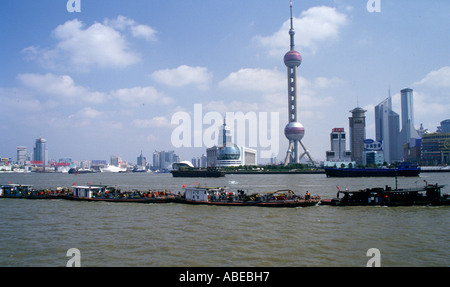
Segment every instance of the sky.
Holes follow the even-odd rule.
[[[16,146],[26,146],[32,151],[35,140],[41,137],[47,140],[50,159],[71,158],[75,160],[108,160],[113,154],[133,163],[142,151],[149,161],[154,150],[175,150],[183,161],[202,155],[216,138],[217,126],[221,124],[216,115],[235,114],[256,115],[257,122],[244,127],[236,122],[231,123],[235,142],[239,127],[246,132],[245,144],[258,150],[260,164],[268,162],[260,155],[276,153],[278,160],[284,160],[288,144],[282,130],[288,121],[287,76],[283,58],[289,47],[289,0],[167,0],[163,1],[143,0],[79,0],[81,12],[69,12],[66,0],[4,0],[0,5],[0,99],[2,110],[0,156],[16,159]],[[369,12],[366,0],[293,0],[293,8],[296,48],[302,55],[303,61],[298,71],[298,100],[299,120],[307,130],[303,141],[314,159],[323,160],[330,147],[330,133],[333,128],[342,127],[349,133],[348,118],[351,110],[358,106],[366,108],[367,138],[375,138],[374,107],[391,94],[395,111],[401,115],[400,90],[407,87],[414,90],[415,124],[434,132],[441,121],[450,118],[450,40],[448,28],[450,24],[450,1],[378,0],[379,12]],[[182,147],[174,138],[186,143]],[[268,119],[268,125],[264,124],[264,114]]]

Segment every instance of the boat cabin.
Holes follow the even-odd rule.
[[[77,198],[85,198],[90,199],[95,197],[100,193],[104,193],[108,190],[106,186],[73,186],[72,189],[73,196]]]
[[[21,197],[26,195],[32,192],[33,190],[32,186],[30,185],[29,185],[9,184],[7,185],[1,185],[0,188],[0,197],[6,196],[17,197]]]
[[[235,195],[236,197],[236,192],[227,191],[223,188],[217,187],[193,187],[191,188],[186,188],[185,191],[185,199],[191,201],[197,201],[202,202],[215,201],[224,199],[229,198],[234,198]]]

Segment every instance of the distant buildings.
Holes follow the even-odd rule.
[[[438,132],[434,133],[430,133],[424,135],[421,141],[421,164],[424,165],[434,166],[435,165],[446,165],[450,164],[450,133],[445,133]]]
[[[155,151],[153,154],[153,169],[165,170],[169,170],[172,169],[172,164],[180,162],[180,156],[176,155],[174,151]]]

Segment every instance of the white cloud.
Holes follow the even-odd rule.
[[[446,88],[450,87],[450,66],[445,66],[447,67],[442,67],[441,69],[430,72],[427,76],[420,81],[413,84],[416,85],[425,85],[430,87],[441,88]]]
[[[189,85],[193,85],[203,90],[207,89],[210,82],[212,78],[212,73],[208,71],[207,67],[193,67],[185,65],[182,65],[177,68],[156,71],[150,76],[156,81],[168,86],[180,87]]]
[[[67,75],[56,75],[49,73],[45,74],[19,74],[17,77],[20,82],[25,86],[42,95],[46,95],[57,101],[65,101],[71,103],[73,103],[81,101],[95,103],[101,103],[106,99],[106,95],[100,92],[93,92],[86,88],[81,86],[77,86],[72,78]]]
[[[151,119],[147,120],[137,119],[132,122],[134,126],[138,127],[139,128],[168,128],[173,127],[171,123],[166,117],[162,116],[160,117],[155,117]]]
[[[110,20],[106,19],[103,23],[96,23],[86,28],[84,24],[77,19],[72,20],[58,26],[52,33],[53,36],[58,42],[55,47],[49,48],[42,48],[35,46],[31,46],[26,48],[22,51],[28,59],[37,60],[43,67],[60,70],[73,69],[79,71],[85,71],[94,67],[105,68],[123,68],[134,64],[142,60],[136,52],[131,50],[125,34],[126,28],[130,28],[130,33],[135,37],[139,37],[148,40],[155,40],[156,31],[149,26],[136,24],[135,21],[119,15],[118,19]]]
[[[244,68],[232,73],[219,83],[219,87],[225,88],[233,90],[248,91],[270,92],[279,91],[286,87],[286,75],[276,70]]]
[[[110,95],[113,98],[119,99],[121,101],[133,105],[150,104],[163,105],[167,105],[173,103],[173,99],[159,92],[153,87],[147,86],[149,87],[137,87],[126,89],[121,89],[111,92]]]
[[[339,12],[335,8],[324,6],[317,6],[304,11],[299,18],[294,18],[294,27],[296,30],[296,45],[300,47],[299,50],[304,50],[314,52],[316,51],[318,44],[338,38],[341,29],[347,22],[347,16]],[[290,20],[286,20],[280,29],[280,30],[269,36],[257,36],[253,39],[262,46],[267,48],[270,55],[278,56],[288,50],[289,36]]]
[[[105,25],[123,31],[130,28],[131,33],[134,37],[141,38],[151,41],[156,41],[156,37],[157,31],[151,27],[146,25],[138,24],[133,20],[121,15],[114,19],[105,19],[104,22]]]

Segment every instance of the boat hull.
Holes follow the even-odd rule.
[[[249,201],[200,201],[181,199],[179,199],[175,202],[180,203],[195,205],[199,205],[222,206],[252,206],[261,207],[284,208],[289,208],[316,206],[319,202],[319,199],[288,201],[290,200],[282,201],[269,201],[265,202]]]
[[[359,169],[337,168],[325,168],[325,172],[328,177],[397,177],[395,176],[404,177],[415,177],[419,176],[421,171],[418,167],[418,169]]]

